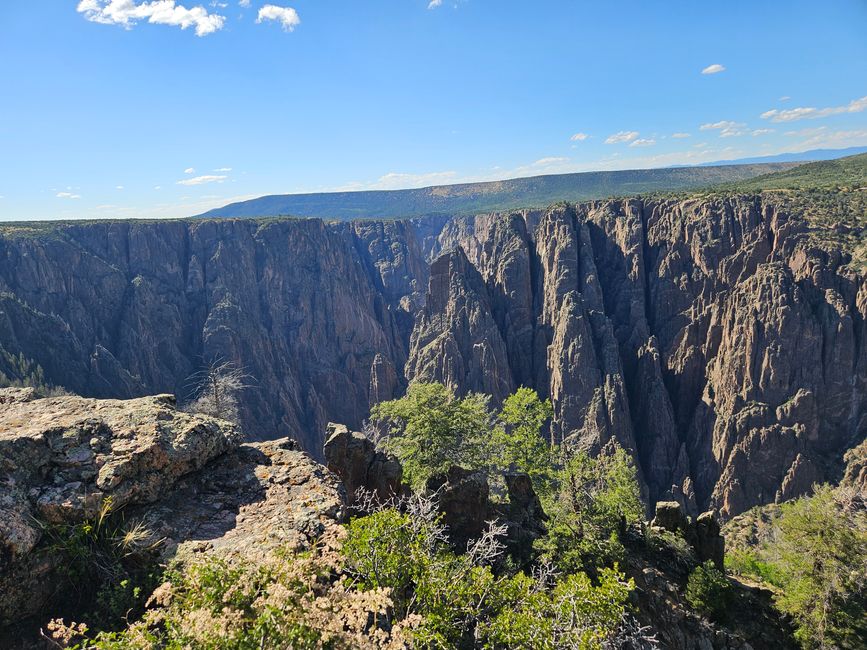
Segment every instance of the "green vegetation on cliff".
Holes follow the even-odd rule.
[[[867,262],[867,153],[834,160],[809,163],[795,168],[715,187],[714,191],[725,193],[738,193],[761,194],[772,202],[778,205],[788,213],[804,217],[810,225],[812,238],[819,244],[830,249],[841,249],[851,254],[855,268],[863,268]]]
[[[775,601],[780,610],[793,618],[797,626],[797,636],[805,648],[863,648],[867,642],[867,512],[862,501],[863,497],[846,488],[835,490],[827,486],[818,486],[813,494],[775,507],[754,510],[734,520],[727,528],[740,534],[733,535],[734,547],[728,557],[727,566],[734,573],[749,577],[770,586],[775,591]]]

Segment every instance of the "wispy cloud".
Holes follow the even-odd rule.
[[[606,144],[612,144],[630,142],[638,138],[640,132],[634,131],[623,131],[610,135],[605,141]]]
[[[720,64],[712,64],[702,69],[701,74],[706,75],[711,75],[720,73],[726,70],[724,66]]]
[[[675,132],[677,133],[673,133],[671,137],[677,139],[682,139],[691,137],[691,134],[686,132]]]
[[[220,183],[226,180],[229,177],[225,175],[204,175],[177,181],[177,185],[192,186],[201,185],[211,183]]]
[[[765,135],[775,132],[775,129],[764,128],[762,129],[756,129],[751,132],[751,135],[754,137]]]
[[[574,142],[582,142],[586,140],[590,137],[587,133],[579,132],[571,136],[570,140]]]
[[[223,168],[218,168],[212,171],[219,173],[224,173],[231,172],[233,168],[229,167],[221,167]]]
[[[209,13],[203,6],[189,8],[179,5],[173,0],[155,0],[139,3],[132,0],[81,0],[76,8],[88,21],[104,24],[120,25],[126,29],[130,29],[142,20],[155,24],[175,26],[185,29],[193,27],[197,36],[203,36],[216,32],[223,28],[226,19],[223,15]]]
[[[191,167],[187,168],[184,171],[185,174],[191,174],[195,173],[195,168]]]
[[[779,101],[784,102],[790,100],[791,98],[790,96],[784,95],[779,98]]]
[[[837,148],[867,145],[867,129],[849,130],[833,130],[823,127],[801,129],[794,131],[788,131],[784,134],[791,137],[806,138],[796,146],[802,150],[817,148]]]
[[[266,21],[276,21],[282,24],[283,31],[292,32],[296,26],[300,24],[300,18],[295,9],[287,7],[282,7],[268,4],[260,8],[256,22],[260,24]]]
[[[534,162],[531,166],[538,167],[549,167],[553,165],[557,165],[568,162],[571,160],[567,157],[545,157]]]
[[[239,5],[242,7],[246,8],[250,7],[251,0],[239,0]]]
[[[456,171],[444,171],[419,174],[403,173],[388,173],[381,177],[369,188],[376,189],[415,188],[443,184],[454,182],[458,175]]]
[[[62,192],[58,192],[56,195],[57,198],[66,199],[79,199],[82,197],[78,194],[64,191]]]
[[[762,113],[760,117],[777,123],[798,121],[804,119],[816,119],[840,114],[853,113],[858,113],[867,110],[867,95],[858,99],[853,100],[846,105],[826,108],[802,107],[781,110],[777,109],[773,109]]]
[[[651,138],[640,138],[632,141],[629,145],[631,147],[642,147],[651,146],[656,144],[656,140]]]
[[[116,188],[116,190],[124,190],[124,186],[122,185],[117,185]]]
[[[720,130],[720,137],[731,137],[744,135],[748,132],[746,129],[746,124],[730,121],[723,120],[718,122],[702,124],[700,127],[700,131],[716,130]]]
[[[433,9],[441,6],[442,4],[442,0],[430,0],[429,4],[428,5],[428,9]]]

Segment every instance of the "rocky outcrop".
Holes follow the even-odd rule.
[[[31,390],[0,391],[0,626],[39,613],[43,605],[56,598],[64,556],[60,538],[63,528],[95,521],[107,511],[127,530],[139,523],[149,539],[141,542],[159,556],[152,560],[212,553],[253,559],[278,548],[304,548],[336,526],[343,514],[345,496],[336,478],[286,440],[241,445],[237,429],[229,423],[176,410],[172,397],[161,396],[122,401],[65,397],[41,399]]]
[[[724,570],[725,540],[721,533],[721,527],[716,514],[711,511],[703,513],[694,520],[686,515],[678,502],[658,502],[654,519],[649,523],[652,529],[656,528],[681,535],[688,541],[693,548],[699,562],[711,561],[720,571]]]
[[[329,423],[327,427],[324,455],[327,468],[341,480],[346,492],[348,505],[352,506],[356,500],[357,491],[361,488],[372,493],[380,503],[385,503],[404,494],[402,479],[403,471],[400,462],[394,457],[376,449],[376,444],[362,433],[350,431],[345,425]]]
[[[715,507],[724,520],[751,507],[804,494],[814,482],[840,479],[844,454],[867,437],[863,398],[867,388],[867,284],[840,248],[814,244],[807,222],[766,196],[612,200],[500,215],[347,223],[294,220],[74,224],[47,226],[44,233],[0,237],[0,371],[11,380],[35,379],[89,396],[125,398],[155,392],[189,393],[188,377],[212,358],[234,361],[256,380],[241,398],[243,429],[256,439],[290,435],[318,458],[327,421],[338,421],[359,430],[372,404],[401,395],[409,380],[442,380],[460,393],[483,390],[497,401],[522,384],[553,400],[555,415],[550,434],[595,452],[613,441],[634,453],[648,501],[677,501],[693,516]]]

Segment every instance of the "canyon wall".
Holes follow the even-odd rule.
[[[39,365],[47,382],[92,397],[125,397],[164,392],[189,395],[190,376],[215,357],[236,362],[255,379],[242,396],[243,426],[251,438],[295,437],[306,450],[318,455],[328,420],[360,427],[372,403],[400,395],[409,380],[439,380],[461,391],[484,391],[499,400],[521,384],[551,398],[555,412],[551,435],[596,452],[613,439],[635,453],[648,499],[676,498],[694,512],[715,505],[726,518],[755,505],[802,494],[816,481],[840,477],[844,452],[864,441],[867,425],[861,404],[867,380],[867,359],[864,352],[867,281],[847,267],[843,251],[813,244],[805,221],[758,197],[608,201],[499,215],[343,223],[314,220],[223,220],[55,225],[38,232],[9,230],[0,240],[0,369],[11,379]]]

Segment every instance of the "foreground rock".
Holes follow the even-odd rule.
[[[140,522],[149,533],[161,560],[209,552],[254,559],[278,547],[303,548],[335,526],[343,514],[344,495],[335,477],[286,440],[240,445],[238,431],[231,423],[178,411],[171,396],[161,396],[122,401],[66,397],[43,399],[30,390],[2,390],[0,398],[0,626],[35,615],[57,595],[62,555],[50,546],[49,528],[93,520],[107,502],[128,527]]]

